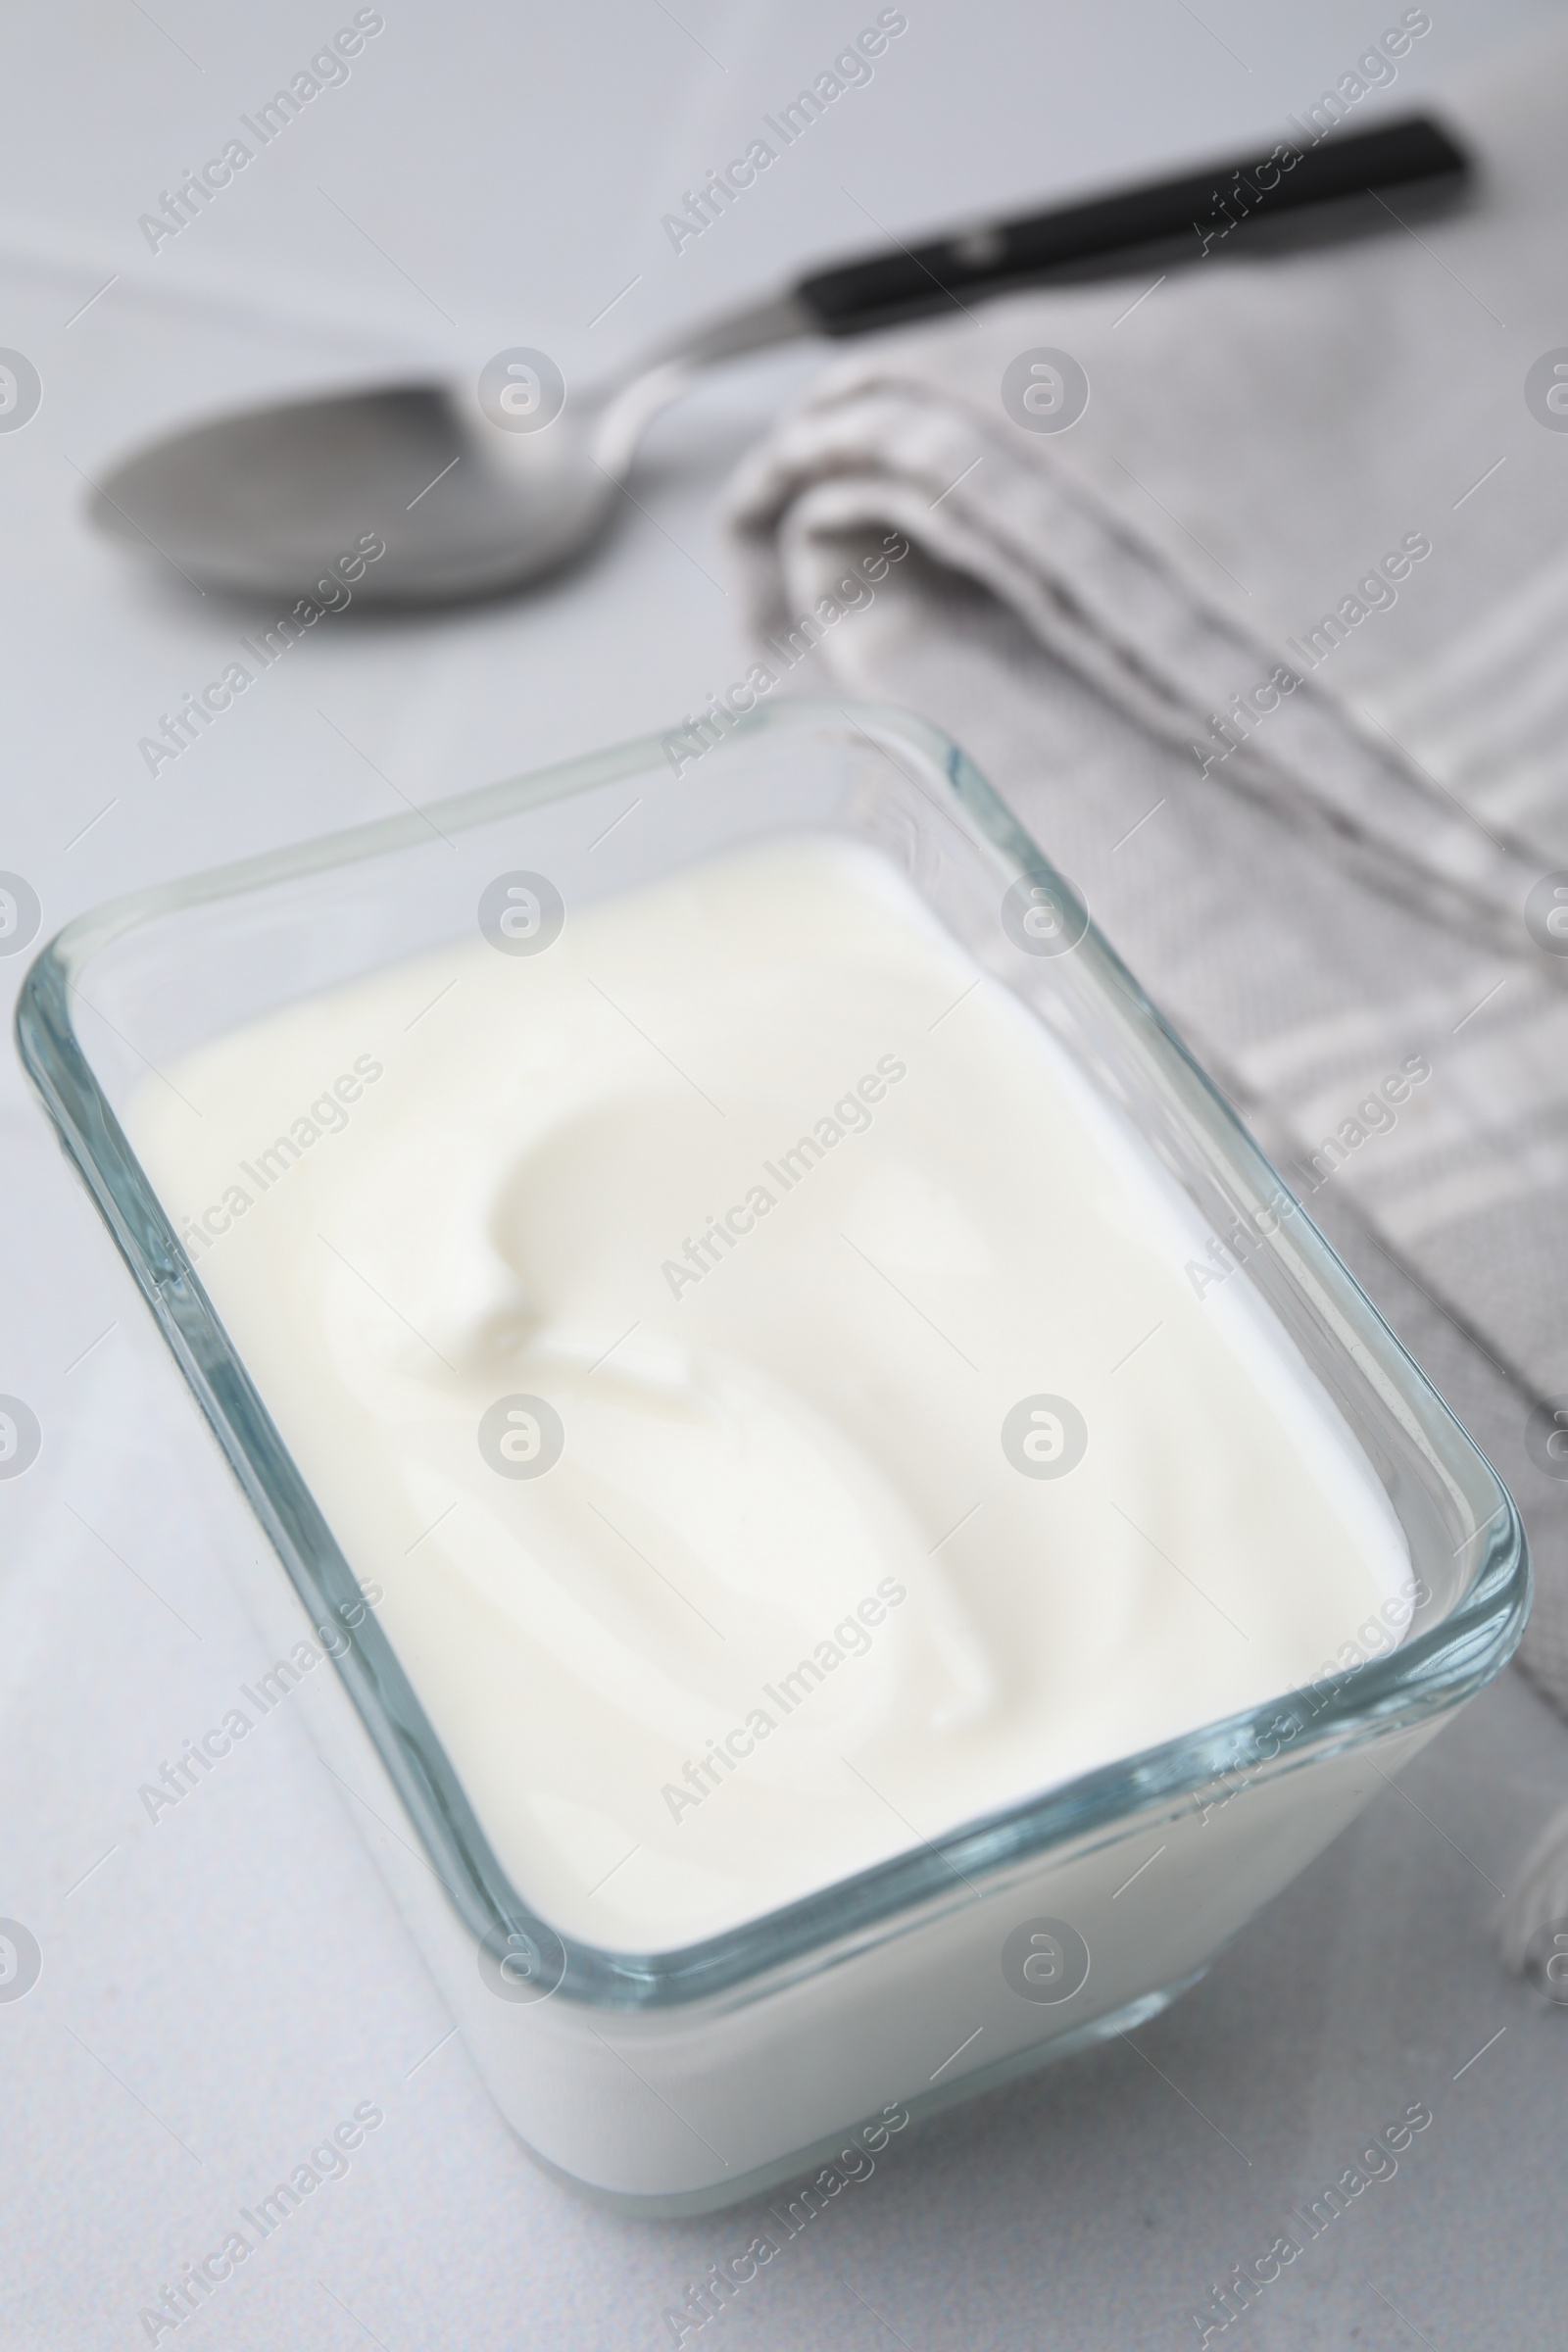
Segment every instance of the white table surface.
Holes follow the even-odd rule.
[[[613,544],[547,595],[418,621],[334,616],[155,781],[136,744],[269,611],[220,603],[99,545],[80,520],[84,480],[148,432],[269,390],[434,365],[469,371],[507,344],[541,344],[576,376],[816,257],[1272,136],[1400,12],[1145,0],[1098,9],[910,3],[908,33],[729,217],[677,255],[660,217],[877,12],[630,0],[549,13],[387,0],[385,31],[205,216],[153,255],[136,219],[354,15],[285,4],[225,19],[194,0],[66,0],[0,31],[0,338],[40,369],[43,408],[0,446],[5,701],[0,860],[39,891],[48,930],[104,896],[662,725],[746,664],[744,617],[713,514],[725,471],[817,351],[737,368],[660,424]],[[0,1914],[26,1922],[45,1954],[36,1988],[0,2009],[0,2337],[11,2352],[145,2343],[139,2309],[361,2100],[381,2102],[386,2126],[179,2333],[180,2343],[262,2347],[654,2347],[687,2281],[751,2235],[747,2210],[682,2226],[611,2221],[538,2174],[492,2110],[315,1746],[305,1694],[173,1814],[149,1824],[135,1790],[264,1661],[223,1563],[259,1541],[11,1060],[0,1068],[0,1390],[29,1400],[46,1433],[39,1463],[0,1492]],[[909,2133],[717,2323],[737,2346],[1117,2347],[1196,2344],[1192,2308],[1407,2101],[1431,2102],[1435,2126],[1247,2318],[1256,2347],[1559,2342],[1567,2022],[1498,1971],[1489,1938],[1497,1893],[1568,1775],[1568,1731],[1508,1674],[1168,2014],[1138,2036]],[[1443,0],[1384,111],[1553,13],[1527,0]]]

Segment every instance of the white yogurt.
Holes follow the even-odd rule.
[[[722,1931],[1039,1790],[1300,1685],[1411,1581],[1407,1545],[1357,1446],[1245,1281],[1196,1287],[1187,1270],[1207,1236],[1152,1155],[1089,1088],[1046,1031],[941,931],[906,885],[869,852],[802,835],[576,912],[539,953],[502,952],[481,937],[300,1003],[196,1052],[139,1095],[131,1135],[246,1365],[356,1571],[386,1588],[379,1614],[504,1865],[524,1896],[564,1934],[619,1949],[663,1950]]]

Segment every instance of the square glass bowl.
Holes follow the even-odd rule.
[[[71,923],[27,973],[17,1021],[24,1060],[270,1543],[251,1602],[279,1648],[330,1635],[329,1739],[340,1775],[390,1836],[370,1840],[502,2111],[547,2168],[624,2209],[654,2215],[706,2211],[833,2157],[857,2127],[877,2145],[909,2115],[947,2104],[1151,2016],[1182,1989],[1512,1651],[1529,1603],[1529,1565],[1517,1510],[1486,1462],[1092,924],[1073,893],[958,749],[921,721],[885,708],[794,704],[760,710],[693,757],[693,737],[658,738],[463,795],[437,807],[121,900]],[[199,1265],[127,1142],[127,1103],[149,1072],[279,1007],[475,935],[477,902],[499,875],[548,874],[569,911],[751,844],[801,833],[858,841],[897,869],[945,932],[1040,1022],[1181,1195],[1199,1235],[1218,1239],[1384,1491],[1409,1549],[1417,1606],[1395,1624],[1371,1620],[1309,1686],[1046,1789],[723,1934],[652,1954],[603,1948],[562,1936],[510,1881],[386,1632],[360,1592],[376,1562],[346,1557],[204,1290]],[[1017,928],[1020,898],[1058,953],[1037,954]],[[1115,1900],[1156,1845],[1161,1859],[1135,1899]]]

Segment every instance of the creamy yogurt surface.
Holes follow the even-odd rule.
[[[385,1588],[378,1613],[504,1866],[524,1897],[563,1934],[615,1949],[666,1950],[736,1926],[991,1811],[1304,1683],[1412,1580],[1406,1543],[1353,1438],[1245,1279],[1195,1286],[1206,1233],[1168,1176],[1038,1022],[941,929],[904,880],[869,849],[799,834],[552,919],[547,895],[516,881],[485,935],[289,1005],[147,1080],[128,1124],[236,1348],[356,1572]]]

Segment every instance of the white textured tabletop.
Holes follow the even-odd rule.
[[[47,931],[104,896],[661,726],[745,664],[744,619],[713,514],[726,469],[819,352],[757,362],[714,382],[660,425],[612,544],[546,595],[418,621],[333,615],[179,759],[151,775],[137,745],[270,614],[121,561],[80,520],[85,485],[126,445],[176,420],[267,392],[433,365],[465,371],[525,340],[579,376],[812,259],[1272,136],[1400,12],[1128,0],[1113,10],[911,4],[907,37],[715,228],[676,253],[660,222],[689,185],[877,12],[636,0],[551,14],[389,0],[346,82],[327,89],[198,218],[152,250],[139,218],[356,14],[282,4],[222,22],[193,0],[76,0],[16,17],[4,31],[0,343],[33,362],[44,401],[24,430],[0,435],[6,696],[0,863],[37,890]],[[144,2344],[143,2307],[356,2104],[377,2102],[385,2125],[177,2333],[222,2347],[655,2347],[688,2283],[753,2234],[748,2209],[677,2226],[609,2220],[537,2172],[493,2110],[400,1923],[346,1799],[316,1759],[308,1686],[178,1810],[149,1822],[136,1790],[264,1662],[226,1565],[260,1541],[11,1058],[0,1071],[0,1390],[31,1403],[45,1436],[34,1469],[0,1486],[0,1910],[38,1938],[43,1972],[26,1998],[0,2003],[0,2336],[18,2352]],[[1541,2345],[1561,2339],[1561,2157],[1568,2026],[1497,1968],[1490,1936],[1498,1892],[1568,1776],[1568,1729],[1507,1674],[1170,2011],[1136,2036],[906,2133],[726,2310],[733,2346],[1191,2346],[1194,2308],[1409,2103],[1430,2104],[1434,2125],[1254,2305],[1242,2325],[1256,2347]],[[1405,96],[1554,13],[1525,0],[1449,0],[1400,74]]]

